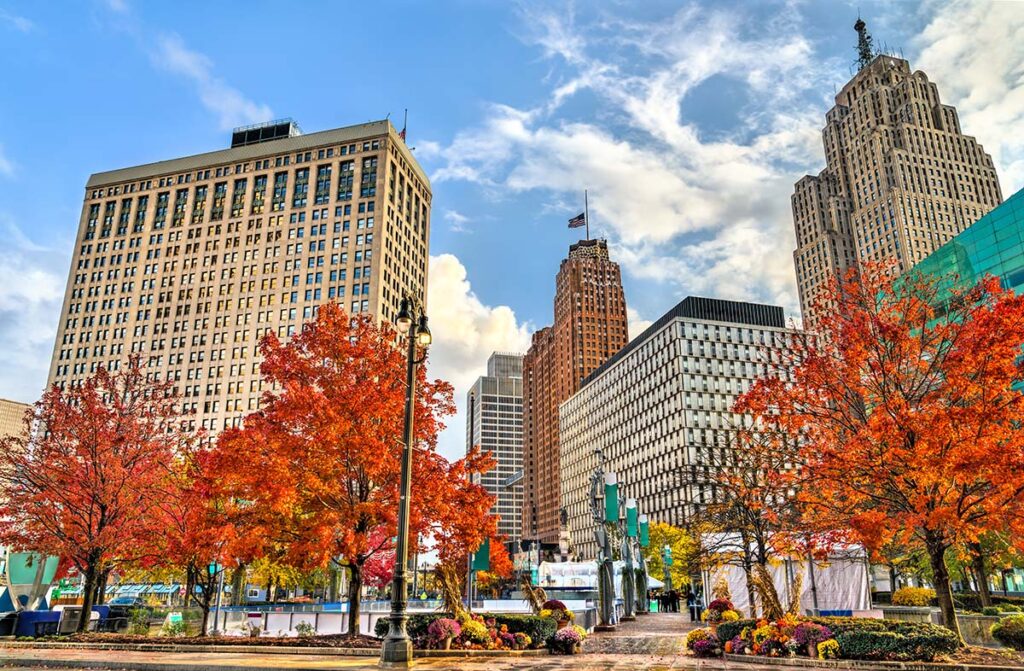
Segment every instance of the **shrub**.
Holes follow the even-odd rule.
[[[313,623],[305,622],[301,622],[294,626],[299,637],[313,637],[316,633],[316,628]]]
[[[426,640],[429,626],[434,620],[449,617],[446,613],[427,613],[425,614],[416,614],[409,616],[407,623],[407,631],[409,636],[413,641],[418,643]],[[389,627],[389,618],[384,617],[377,620],[374,627],[374,633],[376,637],[383,638],[387,635]]]
[[[1019,604],[1004,603],[1002,604],[997,604],[995,607],[1004,613],[1019,613],[1024,612]]]
[[[1024,650],[1024,615],[1011,615],[992,625],[990,631],[993,637],[1001,643],[1018,651]]]
[[[854,659],[908,661],[932,661],[936,656],[955,652],[959,647],[959,641],[953,632],[943,627],[927,624],[923,627],[895,627],[888,631],[850,630],[836,636],[842,657]],[[919,625],[925,623],[902,623]]]
[[[165,623],[162,628],[164,635],[171,637],[178,637],[186,635],[188,630],[188,624],[183,620]]]
[[[549,649],[554,654],[572,654],[577,646],[581,645],[583,640],[576,628],[572,627],[566,627],[556,632],[549,641]]]
[[[740,619],[733,621],[724,621],[718,625],[718,635],[721,640],[731,640],[739,636],[743,629],[756,627],[758,621],[751,619]]]
[[[892,604],[898,606],[920,607],[929,606],[936,597],[935,590],[928,588],[905,587],[897,590],[892,596]]]
[[[544,618],[534,615],[503,615],[499,614],[492,616],[498,626],[506,625],[509,632],[526,634],[531,640],[535,647],[542,647],[551,636],[555,634],[557,627],[556,622],[550,618]]]
[[[129,614],[128,633],[136,635],[148,635],[149,631],[149,613],[147,609],[140,608],[136,608],[131,610]]]
[[[996,616],[1000,615],[1002,611],[1000,607],[994,606],[990,606],[982,608],[982,615],[991,616]]]

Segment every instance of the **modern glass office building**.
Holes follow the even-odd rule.
[[[961,287],[975,284],[986,275],[998,276],[1004,286],[1018,293],[1024,293],[1024,189],[1022,189],[916,265],[914,270],[938,277],[953,278]]]

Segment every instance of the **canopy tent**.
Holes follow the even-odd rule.
[[[596,560],[587,562],[542,562],[538,572],[539,586],[543,588],[554,588],[592,590],[596,590],[598,582],[598,568]],[[622,597],[622,571],[625,564],[621,561],[614,561],[613,566],[616,596]],[[664,583],[653,576],[649,575],[648,582],[650,589],[656,589],[664,587]]]
[[[802,574],[800,601],[801,612],[829,612],[837,614],[871,609],[867,553],[862,546],[845,545],[833,548],[826,559],[810,561],[808,557],[791,556],[781,557],[767,566],[783,607],[792,599],[791,591],[795,576]],[[724,563],[713,570],[704,571],[703,578],[705,600],[711,600],[713,586],[721,577],[725,578],[729,586],[733,604],[743,613],[751,613],[745,573],[740,566]],[[707,535],[705,547],[727,547],[732,538],[725,535]]]

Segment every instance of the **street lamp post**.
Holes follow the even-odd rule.
[[[649,544],[649,522],[647,514],[640,514],[638,520],[639,524],[638,533],[638,586],[637,590],[639,599],[638,604],[638,614],[650,614],[648,570],[644,553]]]
[[[637,532],[637,514],[636,499],[628,498],[625,504],[625,523],[622,529],[622,544],[621,548],[624,564],[622,576],[622,583],[624,606],[623,621],[631,621],[636,619],[636,591],[635,572],[633,562],[633,539]]]
[[[413,299],[405,297],[395,323],[399,331],[407,335],[406,404],[405,410],[404,443],[402,452],[398,524],[389,631],[382,646],[380,662],[381,666],[409,666],[412,662],[412,643],[407,632],[407,579],[411,478],[414,432],[414,412],[416,368],[425,359],[417,357],[417,344],[425,348],[431,344],[432,338],[427,322],[427,318],[419,304]]]

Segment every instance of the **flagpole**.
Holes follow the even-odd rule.
[[[586,231],[586,240],[589,241],[589,218],[588,197],[588,193],[585,188],[585,214],[584,212]]]

